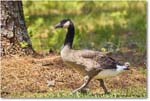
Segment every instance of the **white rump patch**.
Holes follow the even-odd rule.
[[[116,68],[117,66],[117,71],[122,71],[127,68],[127,67],[123,65],[124,66],[117,65]]]

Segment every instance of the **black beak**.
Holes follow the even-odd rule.
[[[62,23],[59,23],[54,26],[56,30],[56,28],[60,28],[64,27],[60,24]]]

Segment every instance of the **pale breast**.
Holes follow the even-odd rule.
[[[64,62],[68,67],[73,69],[76,70],[83,75],[85,75],[87,71],[86,71],[85,67],[86,68],[85,66],[78,64],[77,64],[73,62],[68,61],[64,61]]]
[[[116,69],[107,69],[105,70],[104,70],[100,72],[99,72],[97,76],[95,76],[96,79],[100,79],[114,76],[118,75],[120,72],[116,71]]]

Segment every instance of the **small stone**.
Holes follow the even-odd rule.
[[[47,81],[47,85],[48,87],[53,86],[55,85],[55,81],[53,80],[51,81]]]

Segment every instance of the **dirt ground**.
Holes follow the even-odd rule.
[[[31,92],[44,93],[49,91],[53,91],[69,89],[71,91],[76,88],[80,86],[83,82],[82,76],[77,72],[76,71],[69,68],[64,64],[59,55],[53,54],[52,54],[42,58],[36,58],[29,56],[19,57],[21,56],[3,57],[1,60],[1,95],[2,97],[6,97],[13,93],[18,92]],[[146,73],[143,73],[144,70],[142,70],[136,67],[131,66],[131,70],[125,72],[115,77],[104,79],[104,81],[109,91],[115,89],[120,88],[137,87],[144,86],[146,89]],[[90,83],[89,85],[90,91],[95,93],[100,92],[98,93],[103,93],[103,89],[99,87],[99,83],[98,81],[93,79]]]

